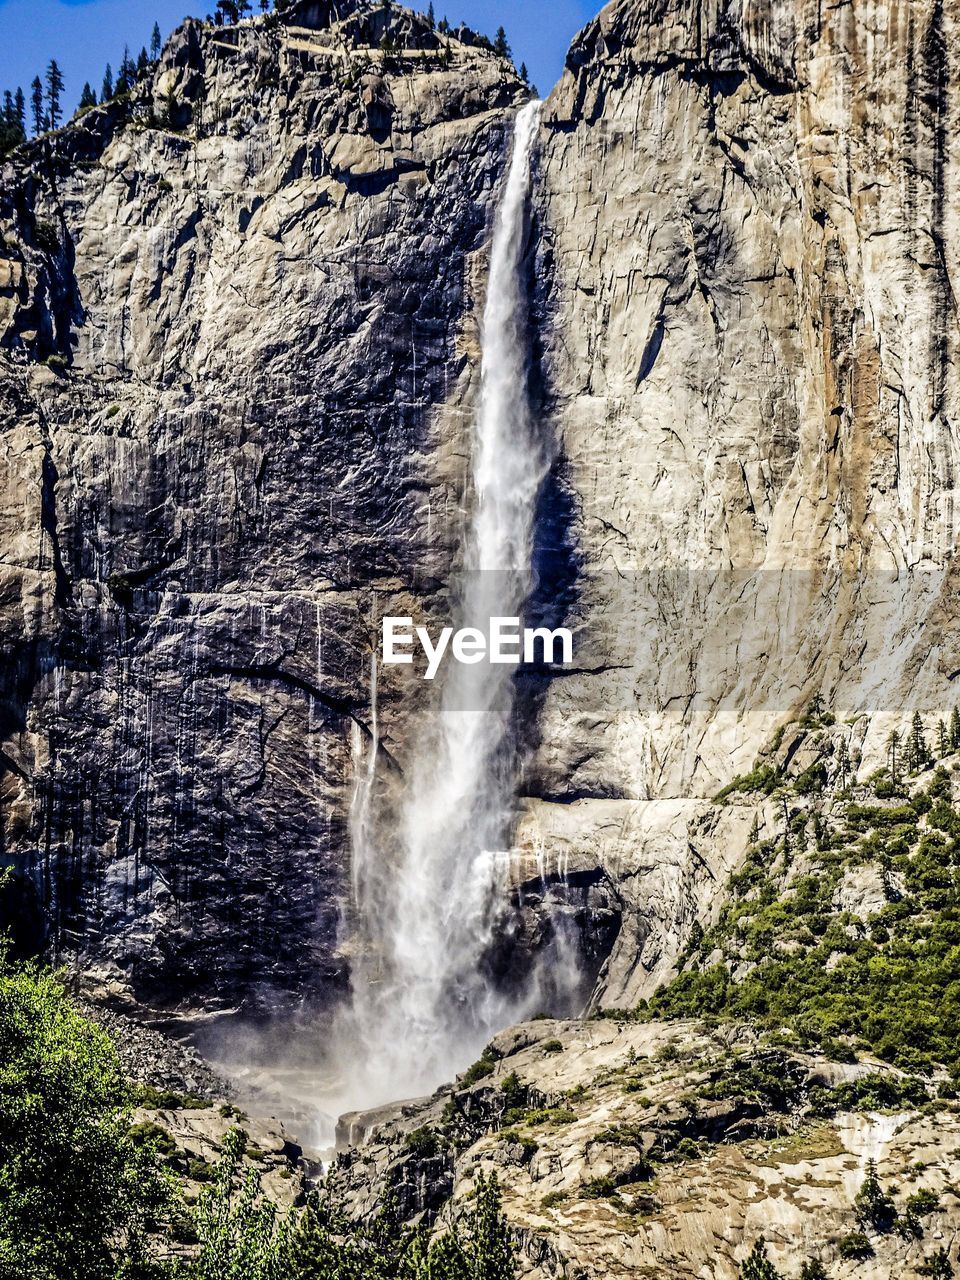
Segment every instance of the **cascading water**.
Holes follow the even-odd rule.
[[[358,758],[352,825],[356,906],[363,938],[355,966],[353,1003],[337,1030],[341,1061],[350,1060],[351,1085],[335,1099],[340,1106],[369,1106],[431,1088],[464,1067],[495,1030],[532,1011],[540,996],[534,980],[520,997],[498,993],[484,973],[484,961],[505,902],[503,890],[510,867],[509,840],[514,813],[513,668],[508,665],[468,665],[449,663],[436,705],[419,728],[417,748],[407,770],[400,810],[386,835],[372,818],[373,758]],[[518,113],[512,155],[496,218],[482,328],[482,373],[473,452],[474,508],[464,547],[464,570],[457,589],[457,625],[486,628],[491,617],[518,617],[530,589],[534,515],[548,460],[533,423],[527,391],[526,303],[522,272],[528,198],[540,103],[530,103]]]

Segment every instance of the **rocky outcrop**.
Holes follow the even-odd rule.
[[[583,1280],[651,1274],[733,1277],[761,1236],[780,1275],[796,1276],[806,1261],[819,1260],[830,1275],[882,1277],[916,1272],[939,1247],[952,1247],[960,1221],[955,1189],[958,1118],[955,1103],[906,1104],[885,1115],[835,1109],[829,1091],[879,1070],[895,1081],[898,1074],[876,1063],[843,1064],[763,1046],[748,1027],[710,1029],[690,1023],[641,1025],[599,1020],[583,1023],[533,1022],[496,1037],[479,1069],[433,1099],[350,1119],[343,1131],[357,1146],[341,1156],[330,1178],[354,1216],[372,1218],[388,1191],[406,1191],[406,1213],[435,1221],[429,1170],[444,1165],[455,1190],[438,1221],[439,1231],[468,1207],[478,1172],[497,1174],[504,1189],[504,1208],[518,1244],[521,1274],[531,1277],[575,1276]],[[872,1159],[884,1190],[893,1192],[902,1230],[873,1227],[855,1202]],[[429,1158],[418,1156],[431,1139]]]
[[[345,831],[352,736],[368,737],[372,593],[397,591],[450,556],[465,468],[463,403],[474,375],[473,317],[482,248],[515,107],[529,95],[508,64],[477,45],[469,31],[442,39],[404,9],[303,5],[231,29],[186,22],[130,98],[93,111],[6,162],[0,208],[5,247],[0,272],[3,431],[0,721],[3,853],[20,874],[16,921],[24,942],[83,957],[84,980],[103,994],[150,1004],[213,1008],[328,998],[345,972],[336,947],[349,855]]]

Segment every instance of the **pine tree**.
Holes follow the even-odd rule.
[[[34,131],[36,135],[43,133],[46,125],[44,110],[44,96],[43,83],[38,75],[32,82],[31,103]]]
[[[46,74],[46,87],[47,115],[51,129],[56,129],[62,119],[61,96],[64,86],[64,78],[56,60],[51,60],[48,66]]]
[[[766,1256],[766,1242],[761,1235],[755,1243],[751,1252],[740,1268],[739,1275],[741,1280],[780,1280],[780,1274]]]
[[[525,62],[522,62],[519,71],[519,78],[526,84],[528,80],[528,70]]]
[[[926,740],[923,723],[920,713],[916,711],[913,717],[910,735],[908,741],[908,762],[911,770],[918,770],[923,768],[929,763],[930,755],[929,748]]]
[[[494,43],[494,51],[498,57],[505,58],[510,58],[511,52],[505,30],[501,25],[497,30]]]
[[[858,1218],[862,1224],[871,1226],[880,1231],[889,1230],[898,1214],[891,1198],[884,1193],[878,1179],[876,1162],[872,1159],[867,1163],[864,1181],[854,1200]]]
[[[819,1259],[807,1259],[802,1263],[800,1271],[800,1280],[828,1280],[828,1274],[824,1265]]]
[[[949,753],[949,737],[946,724],[943,719],[939,719],[937,728],[939,757],[942,759]]]
[[[218,0],[217,10],[222,16],[223,20],[234,23],[239,22],[239,9],[236,0]]]
[[[121,96],[129,93],[135,85],[136,79],[136,68],[130,54],[129,47],[125,46],[116,82],[116,96]]]
[[[113,97],[115,92],[111,65],[108,63],[106,67],[101,90],[101,103],[108,103]]]
[[[261,12],[265,13],[269,10],[270,0],[259,0],[259,4]]]
[[[238,13],[238,18],[251,11],[251,5],[250,0],[235,0]]]
[[[760,842],[760,830],[759,815],[755,813],[752,827],[749,838],[749,842],[754,845]]]
[[[151,36],[150,51],[151,58],[154,62],[158,60],[162,49],[162,36],[159,23],[155,22]]]
[[[895,787],[899,784],[899,758],[898,753],[901,741],[899,733],[894,729],[889,736],[887,745],[888,751],[888,757],[890,761],[890,772],[892,781]]]
[[[12,92],[6,89],[3,96],[3,108],[0,114],[0,156],[4,155],[25,141],[25,133],[21,116],[18,109],[18,102],[22,101],[22,91],[18,90],[16,100]]]
[[[479,1171],[477,1177],[475,1208],[467,1220],[470,1239],[471,1268],[469,1274],[488,1280],[512,1280],[516,1275],[515,1252],[503,1214],[500,1190],[496,1173],[487,1178]]]
[[[951,713],[950,724],[950,745],[953,750],[960,748],[960,710],[955,706]]]
[[[850,762],[848,749],[846,739],[842,737],[839,742],[837,760],[838,774],[843,788],[846,784],[846,780],[848,776],[850,768]]]
[[[89,82],[85,82],[80,96],[79,107],[81,111],[87,110],[97,105],[97,97]]]
[[[436,23],[434,6],[431,1],[427,13],[427,20],[430,30],[434,30]]]
[[[26,137],[26,109],[24,93],[21,87],[18,87],[14,96],[14,105],[15,119],[24,138]]]

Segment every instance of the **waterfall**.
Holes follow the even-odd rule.
[[[352,811],[355,908],[362,934],[355,963],[353,1002],[336,1031],[341,1062],[348,1063],[352,1086],[336,1099],[341,1106],[369,1106],[433,1088],[469,1063],[493,1032],[532,1011],[538,997],[535,981],[524,995],[511,998],[495,991],[482,966],[504,911],[515,797],[514,747],[511,732],[514,699],[513,668],[508,665],[468,665],[449,663],[435,705],[426,712],[406,772],[402,802],[387,831],[372,820],[375,776],[371,759],[356,761],[357,788]],[[534,514],[549,460],[535,430],[527,395],[528,357],[525,290],[522,274],[527,208],[540,105],[535,101],[519,111],[509,166],[496,215],[483,320],[481,382],[473,439],[473,510],[463,549],[464,568],[455,589],[457,625],[486,627],[492,616],[519,616],[530,589]]]

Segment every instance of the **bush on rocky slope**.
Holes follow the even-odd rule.
[[[888,804],[848,804],[837,798],[808,801],[792,813],[781,835],[754,843],[744,867],[731,879],[730,896],[717,924],[703,935],[688,961],[688,968],[640,1009],[641,1016],[740,1018],[776,1029],[789,1028],[802,1044],[836,1044],[844,1036],[908,1072],[931,1073],[939,1064],[960,1077],[960,812],[952,802],[950,776],[942,767],[914,796]],[[872,882],[879,900],[860,910],[851,910],[865,877]]]

